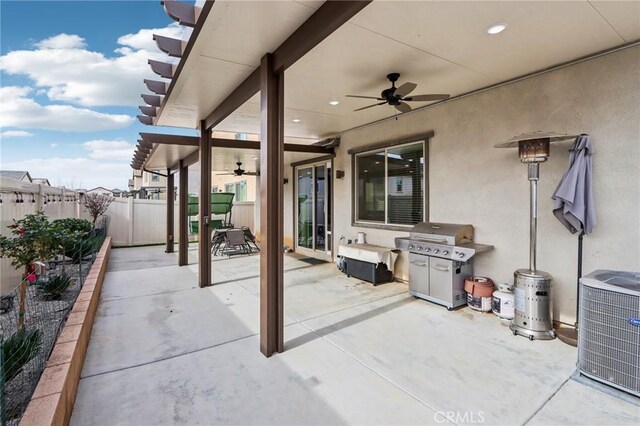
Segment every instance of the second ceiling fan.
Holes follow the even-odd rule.
[[[243,162],[239,161],[235,164],[239,167],[231,172],[223,173],[217,173],[217,175],[223,175],[242,176],[258,176],[260,175],[259,171],[254,172],[246,171],[241,167]]]
[[[398,87],[395,86],[396,81],[400,78],[400,73],[389,73],[386,78],[393,84],[390,88],[383,90],[379,96],[345,95],[348,97],[368,99],[374,99],[382,102],[356,109],[353,111],[358,111],[386,104],[392,105],[400,112],[408,112],[413,109],[407,102],[429,102],[449,99],[450,94],[427,94],[408,96],[417,86],[417,84],[409,82],[404,83]]]

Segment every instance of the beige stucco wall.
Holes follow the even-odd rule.
[[[256,180],[257,180],[255,176],[241,176],[241,177],[230,175],[219,175],[220,172],[212,172],[212,187],[215,186],[218,188],[218,192],[225,192],[225,185],[227,184],[239,182],[246,181],[247,189],[247,196],[245,201],[256,201]]]
[[[595,199],[598,223],[593,234],[584,238],[584,273],[600,268],[640,271],[640,47],[634,47],[551,72],[419,111],[344,133],[335,161],[335,170],[346,170],[345,179],[334,180],[335,196],[334,246],[340,237],[355,238],[357,231],[366,231],[368,242],[393,248],[395,237],[409,234],[351,226],[351,159],[347,152],[349,148],[409,136],[431,130],[435,133],[429,144],[429,162],[430,220],[436,222],[469,223],[475,226],[476,242],[494,245],[495,249],[476,258],[474,273],[491,277],[496,283],[512,281],[513,270],[528,267],[529,207],[529,186],[526,166],[519,162],[516,150],[492,148],[495,143],[525,132],[541,130],[591,134],[596,153],[593,158]],[[551,159],[542,165],[539,185],[538,268],[553,275],[554,319],[573,324],[575,316],[577,237],[564,228],[552,214],[552,194],[567,165],[570,142],[552,146]],[[403,253],[396,267],[396,276],[407,280],[406,257]],[[286,185],[285,204],[290,203],[292,185]],[[292,226],[286,224],[286,239],[291,240]]]

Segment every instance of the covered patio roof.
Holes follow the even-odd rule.
[[[333,137],[357,127],[397,116],[399,109],[405,113],[432,106],[434,102],[412,101],[396,109],[398,102],[375,106],[381,90],[388,88],[387,74],[399,72],[398,86],[411,81],[417,85],[413,94],[450,94],[453,99],[640,43],[639,2],[415,2],[355,1],[199,2],[191,11],[186,3],[164,1],[168,13],[191,29],[187,40],[179,42],[156,37],[159,47],[180,61],[176,64],[150,61],[151,69],[169,82],[146,82],[150,90],[163,98],[142,98],[153,103],[142,107],[142,123],[200,130],[197,142],[164,150],[159,142],[142,141],[131,165],[140,169],[155,159],[170,171],[180,169],[180,217],[186,217],[186,183],[188,166],[198,161],[201,166],[199,208],[199,286],[211,285],[210,252],[210,172],[216,160],[214,131],[239,132],[259,135],[261,176],[260,224],[263,247],[261,262],[261,351],[267,356],[283,350],[283,271],[282,267],[285,142],[294,138],[310,141]],[[172,250],[172,225],[167,226],[167,251]],[[180,264],[186,264],[186,243],[181,244]],[[494,34],[487,29],[501,23],[504,31]],[[374,100],[346,97],[350,94],[372,96]],[[167,218],[172,218],[173,203],[167,203]],[[224,164],[230,163],[224,155],[218,155]],[[244,148],[237,142],[227,148]]]
[[[287,69],[285,86],[284,136],[315,139],[336,135],[349,129],[396,115],[396,110],[386,105],[357,112],[352,110],[369,104],[368,100],[345,98],[346,94],[377,95],[390,84],[385,77],[389,72],[400,72],[400,82],[410,81],[419,85],[414,93],[448,93],[454,97],[636,41],[640,38],[640,5],[636,2],[444,2],[440,1],[402,2],[373,1]],[[207,118],[237,87],[257,70],[262,56],[275,50],[322,5],[323,1],[302,1],[252,2],[217,1],[211,5],[205,5],[199,33],[190,39],[191,48],[181,60],[181,72],[172,79],[169,92],[152,122],[157,125],[197,128],[200,120]],[[222,131],[260,133],[260,98],[253,92],[250,98],[214,129]],[[507,29],[499,35],[488,35],[486,30],[497,23],[507,23]],[[329,105],[336,99],[340,105]]]

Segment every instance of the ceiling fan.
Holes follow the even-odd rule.
[[[260,175],[259,171],[255,172],[251,172],[243,170],[241,166],[243,162],[239,161],[235,163],[238,167],[238,168],[228,173],[219,173],[216,175],[224,175],[245,176],[258,176]]]
[[[381,105],[388,104],[394,106],[399,112],[408,112],[412,110],[411,106],[405,102],[412,102],[416,101],[423,102],[429,102],[449,99],[450,94],[428,94],[408,96],[417,86],[417,84],[409,82],[404,83],[398,87],[394,86],[400,75],[399,73],[389,73],[386,78],[392,83],[392,86],[382,91],[379,97],[355,95],[345,95],[348,97],[368,99],[374,99],[382,102],[356,109],[355,111],[359,111]]]

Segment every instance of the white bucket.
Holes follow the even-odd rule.
[[[365,244],[365,233],[363,232],[358,232],[357,237],[357,241],[356,239],[357,244]]]

